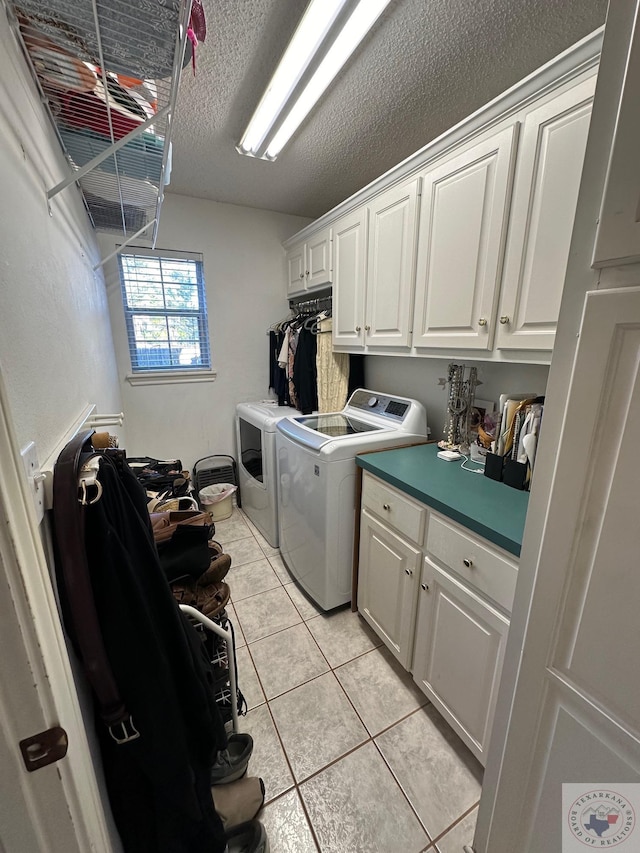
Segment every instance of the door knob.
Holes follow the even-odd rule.
[[[499,319],[500,324],[505,325],[509,323],[510,322],[510,318],[508,316],[504,315],[502,317],[501,315],[500,320]]]
[[[486,326],[487,325],[487,321],[486,318],[480,318],[478,321],[478,325],[482,327]]]
[[[406,570],[405,568],[405,572],[408,576],[412,576],[413,572],[412,570],[407,568]]]
[[[474,567],[473,566],[473,560],[470,558],[464,558],[463,561],[464,565],[468,568]]]
[[[429,589],[429,588],[428,584],[422,582],[421,587],[423,591],[428,591]]]
[[[384,504],[383,505],[383,509],[387,511],[389,511],[391,507],[390,508],[390,504],[386,503]]]

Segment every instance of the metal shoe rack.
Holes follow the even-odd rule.
[[[215,698],[224,716],[228,708],[230,712],[230,722],[225,724],[228,730],[235,733],[238,731],[238,692],[235,647],[233,628],[230,621],[226,616],[226,611],[221,625],[215,622],[193,607],[188,605],[179,605],[181,611],[191,618],[196,625],[210,632],[224,642],[226,651],[217,651],[210,662],[215,666],[226,670],[228,674],[225,685],[215,690]]]
[[[69,175],[46,192],[48,201],[77,181],[94,228],[120,234],[123,246],[144,234],[155,244],[162,201],[171,166],[171,129],[186,42],[191,0],[159,0],[152,4],[129,0],[4,0],[9,20],[19,40],[68,163]]]

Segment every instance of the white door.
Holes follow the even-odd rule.
[[[313,288],[331,284],[332,280],[332,266],[331,249],[332,245],[331,234],[331,229],[325,229],[308,240],[306,244],[306,267],[305,271],[307,288]]]
[[[420,570],[421,552],[378,522],[363,509],[361,519],[358,595],[358,609],[404,667],[409,670],[411,663],[416,595],[416,586]]]
[[[0,482],[0,586],[2,590],[2,616],[0,623],[0,849],[7,853],[61,853],[114,852],[120,849],[119,840],[110,837],[85,730],[34,514],[12,428],[2,378],[0,374],[0,456],[2,471]],[[19,742],[54,726],[60,726],[67,732],[69,744],[66,758],[28,773],[18,747]]]
[[[640,782],[640,682],[637,653],[640,648],[640,556],[640,518],[638,490],[640,479],[640,291],[639,287],[588,292],[570,387],[533,595],[528,611],[528,625],[494,803],[487,806],[492,815],[487,839],[475,847],[479,853],[498,851],[538,853],[561,850],[562,828],[568,817],[562,809],[561,786],[564,782],[582,783],[585,787]],[[640,850],[640,826],[636,826],[634,840],[619,846],[624,853]],[[608,839],[584,832],[593,846],[604,847]]]
[[[411,322],[415,273],[417,207],[420,178],[386,191],[369,204],[369,229],[366,306],[366,343],[370,346],[410,347],[411,341]]]
[[[304,290],[306,286],[305,269],[305,245],[301,244],[291,248],[286,254],[287,270],[287,290],[288,294],[293,294]]]
[[[506,229],[513,170],[517,124],[483,141],[425,174],[423,181],[419,233],[413,337],[413,346],[487,350],[493,346],[494,320]]]
[[[418,602],[418,620],[415,638],[413,675],[416,682],[483,764],[485,763],[509,625],[508,619],[482,600],[474,593],[426,557],[424,561]]]
[[[367,208],[360,208],[344,217],[333,226],[333,341],[335,345],[356,349],[364,347],[365,333],[364,327],[366,267]]]
[[[500,302],[497,348],[552,350],[567,266],[596,80],[595,75],[539,107],[527,116],[520,139]]]

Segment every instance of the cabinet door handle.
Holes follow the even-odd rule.
[[[413,575],[413,570],[407,568],[405,571],[406,575],[411,576]]]
[[[365,325],[365,331],[369,332],[371,327],[369,325]]]
[[[487,319],[485,318],[480,318],[478,321],[478,325],[482,327],[486,326],[487,324]]]
[[[428,584],[422,582],[421,587],[423,591],[428,591],[429,589],[429,588]]]
[[[306,270],[305,275],[308,277],[310,273],[309,274],[309,270]]]
[[[361,327],[360,326],[356,326],[355,329],[356,332],[360,332],[361,331]]]
[[[474,564],[472,559],[470,558],[463,558],[463,563],[467,568],[471,568]]]
[[[501,315],[500,320],[499,319],[500,324],[505,325],[510,323],[510,319],[509,316],[503,315],[502,317]]]
[[[300,273],[299,278],[302,280],[304,277],[304,273]]]
[[[383,509],[387,511],[389,511],[391,507],[390,508],[390,504],[386,503],[384,504],[383,505]]]

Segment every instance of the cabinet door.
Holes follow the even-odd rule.
[[[288,296],[306,290],[305,265],[305,244],[300,244],[291,248],[286,254],[288,279],[287,288]]]
[[[365,337],[367,345],[409,347],[411,342],[411,322],[415,265],[417,207],[419,178],[408,183],[391,189],[375,199],[369,206],[369,226]]]
[[[414,346],[486,350],[492,348],[496,304],[512,177],[512,164],[518,125],[513,125],[427,172],[424,177],[421,201],[413,340]]]
[[[417,630],[415,635],[413,675],[416,682],[481,762],[485,764],[509,624],[507,619],[425,557],[419,594]]]
[[[366,266],[367,208],[361,208],[349,214],[333,226],[333,274],[334,278],[333,297],[333,344],[347,346],[351,349],[363,348],[364,344],[364,307]]]
[[[361,520],[361,533],[358,590],[358,610],[405,668],[410,669],[415,615],[415,588],[420,569],[421,553],[415,548],[378,522],[363,509]]]
[[[505,260],[497,339],[497,348],[552,350],[567,266],[596,80],[595,76],[536,109],[525,119],[519,150]]]
[[[331,247],[331,229],[326,229],[309,239],[306,244],[306,267],[305,271],[307,288],[313,288],[331,284],[332,280]]]

